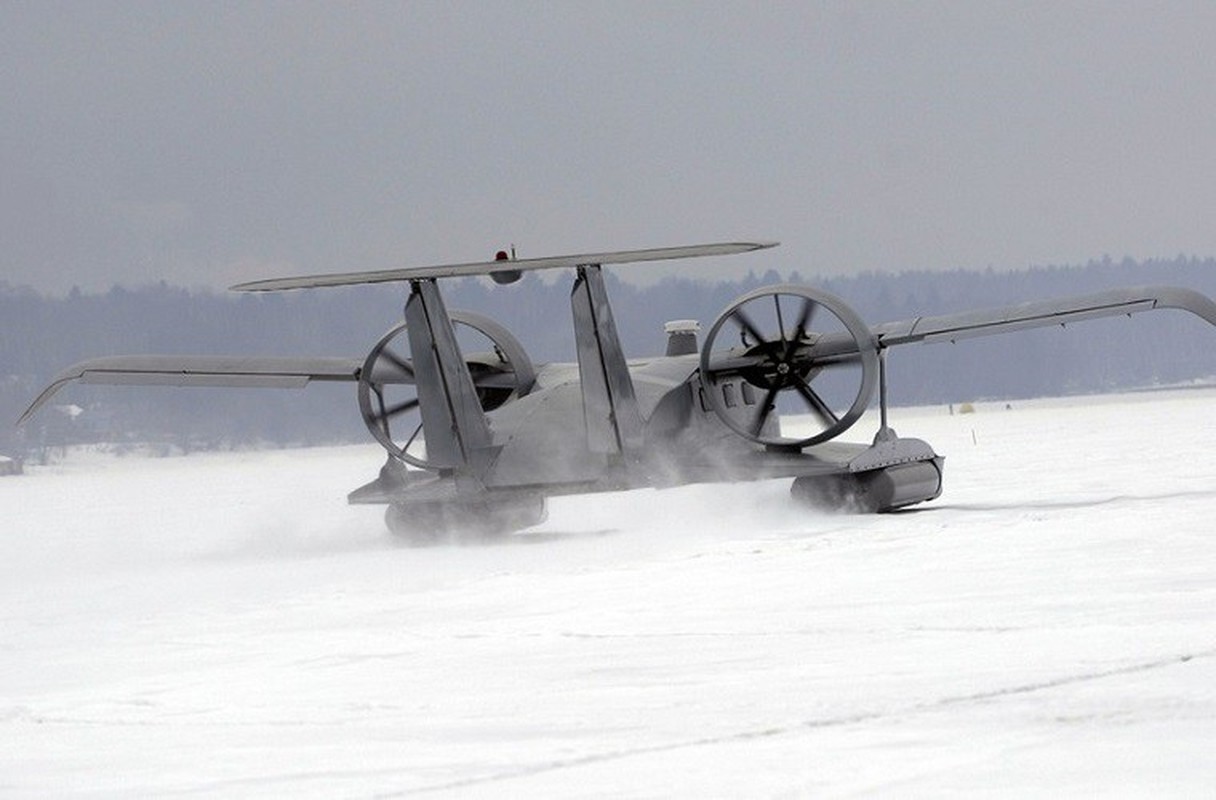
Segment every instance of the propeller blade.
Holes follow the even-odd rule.
[[[767,392],[762,402],[758,407],[750,429],[753,436],[759,436],[764,424],[769,416],[775,408],[775,400],[779,390],[777,386],[772,386]]]
[[[410,376],[414,375],[412,364],[408,361],[400,357],[387,348],[381,350],[380,356],[384,358]]]
[[[742,329],[745,332],[752,336],[754,340],[754,344],[762,344],[767,342],[766,338],[759,330],[747,315],[743,312],[742,308],[735,308],[729,317],[736,322]]]
[[[419,401],[416,397],[405,401],[394,406],[383,409],[383,418],[387,420],[388,418],[411,410],[415,408],[419,405]]]
[[[796,333],[795,339],[801,339],[806,333],[814,317],[819,304],[808,298],[804,298],[803,306],[795,329]]]
[[[417,438],[423,427],[422,423],[419,423],[405,444],[401,448],[403,452],[409,449]]]
[[[799,379],[794,385],[799,394],[803,397],[816,415],[826,427],[831,427],[839,423],[839,419],[818,394],[805,382]]]
[[[784,323],[780,300],[781,294],[773,294],[775,309],[778,334],[781,343],[786,346],[783,350],[788,350],[788,342],[786,338]]]
[[[818,304],[808,298],[804,298],[802,308],[791,339],[787,342],[783,360],[789,361],[798,345],[806,333],[808,327],[812,320]]]

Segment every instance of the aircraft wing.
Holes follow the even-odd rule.
[[[1114,290],[1003,307],[938,316],[929,316],[875,325],[870,328],[878,346],[883,348],[903,344],[954,342],[965,339],[1059,325],[1104,317],[1128,315],[1139,312],[1172,308],[1190,312],[1216,326],[1216,302],[1198,291],[1168,286],[1148,286]],[[842,331],[821,336],[799,352],[803,357],[823,362],[855,355],[859,346],[849,333]],[[715,357],[711,365],[715,371],[737,371],[754,363],[755,356],[737,350]]]
[[[362,359],[235,356],[177,356],[142,355],[102,357],[91,359],[72,365],[56,376],[17,421],[19,426],[45,404],[60,388],[73,381],[97,384],[239,387],[300,388],[312,381],[356,381],[362,366]],[[400,382],[411,382],[412,376],[403,376]]]
[[[728,255],[775,247],[777,242],[727,242],[720,243],[522,259],[517,259],[442,265],[426,267],[340,273],[261,280],[238,284],[229,288],[238,291],[270,291],[343,286],[424,279],[519,273],[536,270],[595,265],[611,265],[651,261]]]
[[[1173,308],[1188,311],[1216,326],[1216,303],[1201,293],[1187,289],[1164,286],[1150,286],[1136,288],[1111,290],[1092,294],[1027,303],[1006,307],[939,316],[917,318],[875,326],[871,329],[882,347],[921,342],[954,342],[962,339],[1057,325],[1104,317],[1125,315],[1145,311]]]

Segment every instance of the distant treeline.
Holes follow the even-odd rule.
[[[189,290],[164,284],[54,297],[0,283],[0,452],[19,455],[74,441],[159,442],[183,449],[364,441],[353,385],[315,385],[302,390],[179,389],[72,386],[20,432],[12,424],[39,389],[72,362],[100,355],[146,353],[197,353],[362,356],[388,326],[399,320],[406,290],[400,285],[252,295]],[[943,345],[914,345],[893,350],[890,357],[890,401],[899,405],[1100,392],[1210,378],[1216,374],[1216,330],[1186,313],[1159,312]],[[877,273],[824,279],[774,271],[720,284],[673,278],[645,288],[607,278],[626,354],[637,357],[663,352],[665,320],[696,317],[706,328],[735,297],[758,286],[783,282],[806,283],[842,297],[871,323],[1145,284],[1176,284],[1216,296],[1216,259],[1182,258],[1141,262],[1102,260],[1078,267],[1045,267],[1012,272],[976,271]],[[569,305],[570,280],[532,274],[509,287],[472,279],[444,283],[447,305],[486,313],[512,329],[536,361],[574,360]]]

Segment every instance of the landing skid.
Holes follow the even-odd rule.
[[[386,508],[385,521],[391,533],[404,543],[414,546],[424,546],[451,543],[478,543],[498,538],[543,522],[548,514],[543,496],[531,494],[522,494],[505,497],[458,501],[429,501],[391,504]]]
[[[798,477],[791,486],[791,495],[801,503],[824,510],[860,513],[880,513],[893,511],[918,503],[934,499],[940,495],[942,486],[942,457],[935,457],[928,460],[901,464],[855,473]]]

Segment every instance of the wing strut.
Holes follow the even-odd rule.
[[[579,265],[571,299],[584,410],[590,452],[613,455],[635,453],[642,446],[642,419],[609,302],[600,264]]]
[[[442,469],[454,469],[458,475],[483,476],[492,455],[490,432],[473,383],[457,342],[453,326],[434,279],[412,281],[411,293],[404,310],[426,446],[427,460]]]

